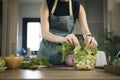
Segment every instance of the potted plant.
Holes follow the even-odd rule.
[[[109,72],[120,73],[120,57],[119,53],[120,49],[120,36],[116,35],[112,32],[107,32],[107,31],[106,29],[105,36],[104,49],[105,52],[107,57],[108,65],[105,65],[104,67],[105,71]]]

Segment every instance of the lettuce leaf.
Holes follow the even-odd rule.
[[[71,44],[63,43],[65,44],[63,44],[59,47],[59,51],[62,55],[62,63],[68,55],[73,54],[73,49],[74,51],[75,46]]]

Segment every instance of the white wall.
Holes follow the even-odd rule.
[[[120,30],[119,32],[120,28],[120,9],[119,11],[120,7],[120,0],[108,0],[108,11],[109,17],[108,15],[109,19],[109,24],[110,30],[114,32],[116,34],[120,36]]]
[[[116,35],[117,33],[120,37],[120,9],[119,11],[120,7],[120,3],[115,3],[114,6],[112,13],[112,28]]]
[[[25,18],[39,18],[40,16],[40,3],[19,3],[19,22],[18,35],[18,50],[19,52],[22,47],[22,19]]]

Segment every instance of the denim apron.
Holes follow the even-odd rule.
[[[69,0],[69,14],[71,15],[63,16],[57,16],[53,15],[57,5],[58,1],[59,0],[55,0],[51,13],[50,17],[49,18],[50,32],[54,34],[55,35],[61,36],[65,36],[73,32],[74,28],[74,21],[72,9],[72,4],[71,0]],[[61,64],[62,62],[61,63],[62,56],[60,52],[59,51],[59,46],[63,45],[60,43],[56,43],[48,41],[44,39],[43,39],[41,43],[40,42],[40,47],[38,52],[37,57],[38,58],[42,56],[46,56],[49,61],[53,64]]]

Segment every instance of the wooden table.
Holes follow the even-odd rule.
[[[21,69],[11,70],[7,70],[3,72],[0,73],[0,80],[120,80],[120,75],[113,74],[104,72],[104,70],[102,69],[96,69],[89,71],[79,71],[75,70],[71,67],[53,67],[49,68],[42,68],[37,70]]]

